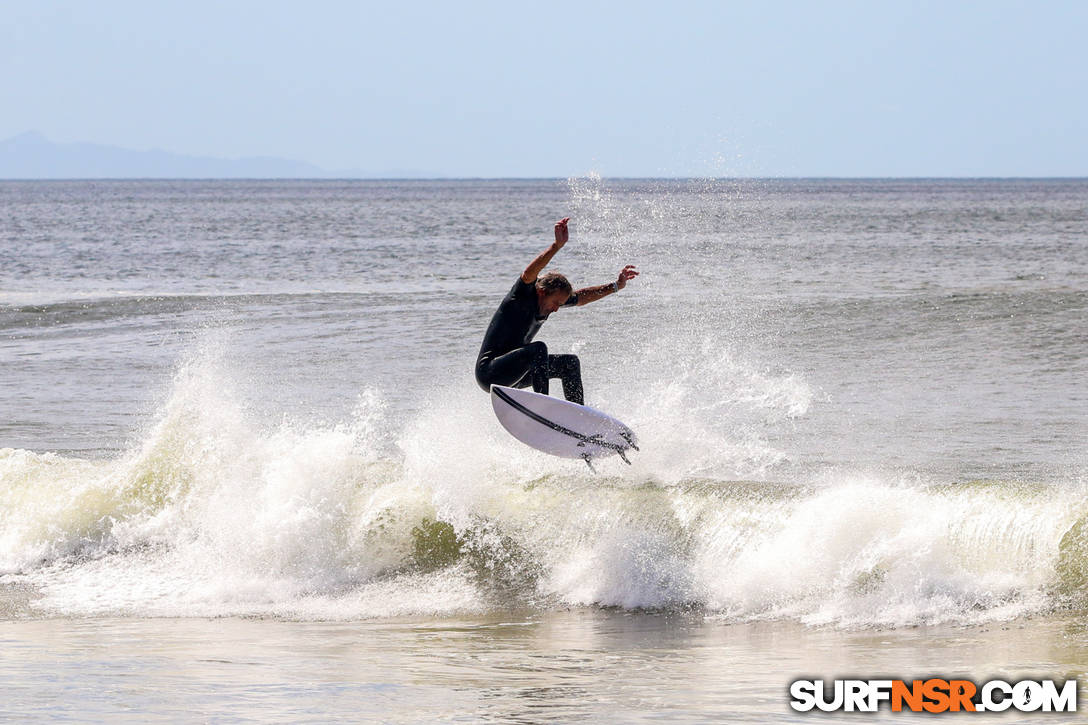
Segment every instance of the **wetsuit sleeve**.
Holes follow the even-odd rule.
[[[578,301],[578,294],[572,294],[562,306],[564,307],[569,306],[573,306],[577,305]]]

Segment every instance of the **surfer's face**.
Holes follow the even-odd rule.
[[[559,309],[566,301],[569,297],[568,293],[561,291],[554,291],[547,294],[539,294],[538,298],[541,315],[548,315]]]

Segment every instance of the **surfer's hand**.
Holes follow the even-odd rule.
[[[555,224],[555,248],[558,249],[565,245],[569,238],[569,234],[568,227],[569,217],[562,219]]]
[[[617,289],[623,289],[626,285],[627,281],[638,276],[639,273],[636,269],[634,265],[626,265],[620,273],[617,280]]]

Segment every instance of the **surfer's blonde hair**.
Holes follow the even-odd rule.
[[[559,273],[554,272],[550,272],[541,276],[537,280],[536,285],[547,294],[559,291],[564,292],[568,295],[573,294],[573,288],[571,284],[565,276]]]

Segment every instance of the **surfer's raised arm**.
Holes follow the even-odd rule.
[[[475,368],[475,380],[486,393],[495,387],[520,388],[532,386],[535,393],[547,395],[550,378],[562,379],[564,396],[568,401],[582,405],[584,400],[579,358],[573,354],[549,354],[546,343],[532,340],[544,322],[561,307],[588,304],[624,288],[628,282],[639,274],[633,265],[624,266],[615,281],[605,285],[585,288],[575,293],[568,279],[556,272],[540,275],[553,257],[569,241],[568,218],[564,218],[555,223],[555,241],[529,264],[495,311],[483,339]]]
[[[520,277],[527,284],[535,283],[540,273],[547,265],[555,254],[565,245],[569,238],[568,223],[570,217],[562,219],[555,224],[555,241],[529,264]]]
[[[636,277],[639,273],[634,265],[626,265],[621,271],[616,281],[603,285],[593,287],[589,287],[577,290],[573,293],[577,298],[577,306],[581,306],[601,299],[622,289],[626,286],[627,281]]]

